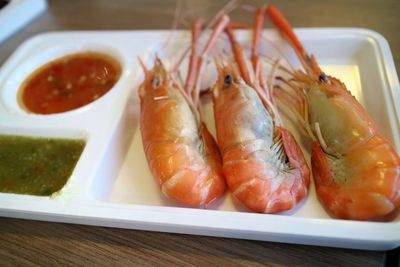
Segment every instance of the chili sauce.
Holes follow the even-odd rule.
[[[67,182],[75,167],[85,146],[85,140],[46,138],[40,138],[4,135],[0,135],[0,192],[7,193],[25,194],[43,196],[49,196],[62,189]]]
[[[66,56],[55,60],[43,66],[30,75],[23,84],[19,92],[18,100],[21,106],[29,112],[37,114],[51,114],[60,113],[76,109],[91,103],[105,94],[115,85],[119,78],[121,73],[121,67],[115,59],[103,54],[91,52],[86,52]]]

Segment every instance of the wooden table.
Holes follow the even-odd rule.
[[[168,266],[172,265],[185,266],[198,266],[215,265],[220,266],[303,265],[345,265],[376,266],[384,264],[384,252],[354,250],[264,242],[139,231],[67,224],[0,218],[0,265],[111,265]],[[69,30],[102,30],[167,29],[171,26],[176,2],[159,0],[115,1],[106,0],[98,1],[63,1],[49,0],[47,11],[27,26],[0,45],[0,65],[8,58],[17,46],[30,37],[42,32]],[[400,9],[400,1],[394,0],[379,1],[375,0],[342,0],[328,1],[308,0],[294,1],[270,1],[276,3],[296,27],[359,27],[372,29],[383,35],[389,41],[395,61],[397,70],[400,70],[400,21],[398,13]],[[184,1],[187,10],[208,19],[223,4],[217,1],[204,0],[202,1]],[[252,23],[252,14],[243,12],[234,12],[232,16],[234,20],[244,23]],[[262,5],[265,1],[241,1],[240,4]]]

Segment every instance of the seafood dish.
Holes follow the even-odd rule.
[[[208,199],[214,199],[223,194],[222,185],[224,178],[232,195],[250,210],[262,213],[275,213],[292,209],[309,193],[310,172],[302,152],[293,135],[284,127],[278,106],[294,116],[302,130],[312,141],[311,165],[318,198],[328,213],[337,218],[359,220],[387,220],[397,211],[400,204],[400,158],[391,143],[379,133],[378,128],[363,108],[339,80],[324,73],[318,65],[315,57],[307,53],[287,21],[274,5],[267,5],[257,10],[253,33],[251,56],[247,58],[246,52],[235,37],[234,29],[246,27],[231,22],[226,14],[219,18],[203,50],[218,49],[216,41],[223,34],[227,35],[232,50],[230,59],[224,59],[222,52],[214,58],[218,76],[211,90],[214,106],[216,137],[219,150],[203,123],[194,123],[195,119],[202,117],[199,105],[199,84],[207,53],[198,54],[199,21],[193,22],[191,56],[187,81],[194,89],[179,89],[181,101],[186,102],[184,110],[174,105],[166,110],[162,102],[172,99],[164,88],[168,83],[174,84],[158,58],[151,73],[160,72],[159,76],[149,75],[149,71],[144,67],[146,77],[139,91],[141,99],[141,128],[144,147],[150,168],[162,187],[164,194],[170,196],[165,187],[172,183],[175,189],[174,198],[192,206],[206,206]],[[279,63],[279,59],[274,59],[269,74],[262,65],[263,59],[259,47],[264,19],[267,15],[293,48],[304,70],[297,70]],[[210,141],[210,145],[196,146],[214,152],[205,156],[216,160],[206,163],[196,163],[178,162],[175,157],[191,160],[191,153],[183,155],[180,148],[160,148],[180,143],[177,139],[198,140],[198,133]],[[212,169],[217,166],[219,193],[210,198],[206,192],[198,193],[206,183],[212,188],[213,182],[205,182],[204,176],[197,172],[198,181],[183,177],[182,169],[208,165]],[[143,95],[148,91],[152,93],[151,104],[143,102]],[[189,115],[192,119],[170,118],[178,109],[182,117]],[[177,185],[177,175],[182,181],[182,185]],[[149,117],[152,111],[160,112]],[[199,201],[199,195],[203,195],[203,201]],[[174,134],[170,137],[164,137],[170,133]],[[180,125],[176,131],[175,123]],[[192,189],[196,192],[192,198]],[[160,123],[165,121],[171,125]],[[192,204],[186,197],[193,200]]]
[[[39,34],[20,45],[0,69],[0,177],[0,216],[155,231],[361,249],[386,250],[399,247],[400,215],[399,211],[400,87],[389,45],[383,37],[370,29],[334,28],[294,29],[274,5],[255,7],[231,1],[216,14],[202,14],[203,18],[196,18],[193,10],[179,9],[185,14],[177,17],[178,25],[166,30],[54,32]],[[252,14],[249,21],[238,18],[242,11]],[[18,181],[8,174],[18,175]]]

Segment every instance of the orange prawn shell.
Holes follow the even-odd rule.
[[[357,173],[348,178],[351,180],[344,184],[335,182],[334,175],[330,170],[323,151],[318,143],[313,143],[312,154],[312,168],[316,186],[316,190],[318,198],[324,205],[329,213],[338,218],[361,220],[384,220],[389,219],[391,213],[395,212],[400,205],[400,160],[393,148],[386,139],[378,135],[376,135],[361,147],[357,149],[353,149],[346,157],[346,164],[353,167]]]
[[[329,213],[338,218],[361,220],[375,220],[388,219],[399,210],[400,202],[400,161],[399,156],[388,140],[383,137],[375,123],[361,105],[338,79],[325,75],[313,55],[308,55],[288,21],[275,6],[269,5],[266,11],[272,21],[292,47],[305,71],[294,71],[281,67],[293,77],[289,79],[280,78],[297,95],[292,98],[297,114],[303,118],[303,123],[307,124],[308,134],[313,135],[310,131],[315,125],[315,135],[313,140],[311,160],[317,195],[320,201]],[[276,91],[278,96],[285,102],[291,104],[284,91]],[[303,115],[304,109],[302,99],[307,106],[307,112]]]
[[[225,189],[225,183],[221,167],[221,159],[215,142],[205,126],[197,121],[194,112],[188,104],[179,86],[168,75],[163,69],[154,69],[147,73],[145,80],[139,90],[140,103],[141,107],[140,126],[144,150],[149,167],[153,175],[162,188],[164,194],[185,205],[196,207],[205,207],[224,193]],[[197,142],[204,144],[204,150],[201,154],[197,148],[193,146]],[[158,77],[160,83],[155,90],[152,84],[153,80]]]
[[[336,174],[332,172],[327,161],[326,156],[318,142],[314,143],[312,147],[312,169],[315,181],[317,196],[329,213],[338,218],[361,220],[386,220],[400,205],[400,159],[394,148],[387,139],[383,137],[375,123],[359,103],[339,80],[329,77],[330,83],[326,84],[319,82],[323,89],[330,97],[333,104],[342,107],[339,111],[346,113],[352,131],[357,133],[356,137],[351,137],[347,139],[343,158],[339,159],[343,167],[338,170],[347,172],[346,181],[337,181]]]
[[[242,185],[248,183],[250,179],[256,178],[246,189],[234,194],[242,203],[250,209],[260,213],[275,213],[291,209],[304,198],[307,196],[310,183],[310,172],[302,152],[296,141],[290,132],[283,128],[277,128],[284,140],[283,143],[291,165],[296,169],[295,181],[288,181],[283,180],[277,187],[269,181],[274,173],[270,171],[271,177],[265,176],[266,170],[266,165],[256,159],[252,158],[249,152],[242,148],[228,151],[223,154],[223,162],[229,162],[244,158],[247,161],[230,164],[224,164],[223,168],[230,191],[234,192]],[[270,203],[271,199],[275,200]]]
[[[260,141],[262,143],[262,138],[272,139],[274,125],[273,127],[271,119],[271,130],[264,133],[270,137],[257,133],[258,124],[262,125],[267,118],[262,114],[267,112],[253,88],[246,92],[240,83],[236,73],[232,71],[235,83],[231,88],[224,88],[223,78],[228,73],[226,69],[220,69],[220,77],[213,90],[214,112],[217,134],[217,139],[223,159],[223,169],[229,189],[238,200],[248,208],[259,213],[274,213],[291,209],[307,195],[310,181],[310,172],[301,150],[292,135],[285,128],[278,127],[275,132],[282,136],[284,149],[292,166],[296,169],[292,178],[273,178],[277,175],[277,170],[271,168],[257,155]]]

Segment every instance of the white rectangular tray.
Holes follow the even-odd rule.
[[[294,211],[273,215],[250,213],[236,204],[228,193],[219,201],[206,210],[183,207],[165,198],[160,191],[147,166],[142,147],[138,121],[139,111],[137,89],[142,75],[136,59],[137,54],[143,57],[161,50],[164,42],[171,34],[167,31],[118,31],[114,32],[63,32],[38,35],[22,44],[0,69],[0,134],[15,134],[33,136],[83,138],[87,139],[87,144],[70,180],[62,191],[54,197],[42,197],[0,193],[0,216],[125,228],[271,241],[377,250],[387,250],[400,246],[400,215],[390,222],[365,222],[338,220],[329,217],[319,203],[312,182],[309,196]],[[309,51],[314,53],[325,71],[341,79],[368,111],[388,139],[392,141],[397,151],[400,152],[400,87],[388,43],[377,33],[362,29],[297,29],[297,33]],[[123,69],[121,79],[109,93],[92,104],[71,112],[44,116],[27,114],[18,108],[15,97],[20,84],[34,69],[50,60],[69,53],[92,50],[111,54],[121,62]],[[173,48],[180,52],[189,45],[190,34],[185,31],[179,31],[171,39]],[[273,31],[266,31],[268,37],[293,61],[295,57],[285,42]],[[208,125],[212,127],[211,104],[205,106]],[[249,32],[241,32],[238,39],[245,40],[250,38]],[[305,156],[309,159],[308,149],[304,147]]]

